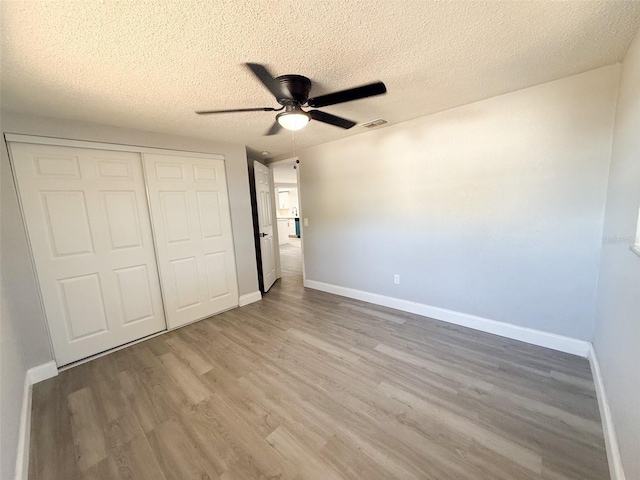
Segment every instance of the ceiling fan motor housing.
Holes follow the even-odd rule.
[[[275,79],[283,93],[277,97],[278,103],[284,106],[296,104],[299,105],[303,105],[307,102],[311,88],[311,82],[309,78],[299,75],[285,75],[274,78]]]
[[[265,135],[275,135],[283,128],[294,131],[303,128],[311,119],[345,129],[349,129],[355,126],[356,122],[315,109],[383,94],[387,91],[383,82],[377,82],[310,98],[309,97],[312,86],[311,80],[305,76],[292,74],[274,77],[265,66],[257,63],[246,63],[245,65],[263,86],[267,88],[281,106],[281,108],[264,107],[197,111],[196,114],[213,114],[242,112],[271,111],[276,112],[285,110],[276,116],[276,121]],[[310,107],[314,109],[307,112],[301,107]]]

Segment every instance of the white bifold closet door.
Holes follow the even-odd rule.
[[[166,329],[148,210],[140,155],[135,153],[19,143],[10,143],[11,155],[54,350],[58,367]]]
[[[239,305],[234,251],[224,161],[220,160],[144,153],[143,158],[150,205],[156,240],[157,256],[164,296],[168,326],[174,328],[212,315]]]

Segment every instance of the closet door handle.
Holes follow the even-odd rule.
[[[260,232],[259,237],[265,237],[269,235],[266,233],[261,233]]]

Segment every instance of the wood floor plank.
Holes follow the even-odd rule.
[[[268,476],[276,476],[282,473],[285,466],[282,460],[275,450],[274,451],[264,438],[259,435],[235,412],[233,408],[218,395],[213,395],[208,402],[212,413],[216,416],[221,426],[225,429],[228,434],[241,449],[254,459],[261,471]]]
[[[115,478],[125,480],[167,480],[158,458],[154,454],[145,436],[136,436],[129,442],[115,449],[109,457],[111,472],[117,472]]]
[[[320,455],[324,461],[336,471],[340,472],[341,476],[348,480],[374,479],[381,480],[390,480],[397,478],[391,473],[376,467],[367,456],[363,454],[360,450],[350,443],[342,440],[338,435],[333,435],[320,451]]]
[[[67,396],[64,390],[64,376],[56,377],[34,385],[33,389],[30,456],[29,457],[29,479],[54,480],[61,478],[72,480],[79,480],[81,476],[77,459],[76,449],[73,434]]]
[[[159,357],[165,367],[166,372],[181,389],[184,393],[194,404],[202,401],[209,397],[211,393],[198,377],[195,373],[194,373],[173,354],[170,352]]]
[[[202,375],[212,369],[213,365],[204,358],[196,351],[192,347],[193,343],[196,339],[186,331],[180,331],[181,336],[175,335],[170,337],[165,340],[165,343],[170,347],[172,352],[176,355],[189,367],[198,375]]]
[[[62,372],[59,376],[34,386],[29,475],[31,480],[175,480],[256,480],[359,479],[384,480],[606,480],[609,476],[599,412],[589,365],[584,359],[411,314],[302,288],[299,240],[291,239],[281,250],[283,276],[259,302],[218,315]]]
[[[425,400],[402,389],[383,382],[379,387],[379,392],[399,401],[424,417],[434,419],[439,423],[443,424],[444,429],[450,429],[461,435],[469,436],[471,440],[481,444],[515,463],[528,469],[537,474],[541,474],[542,466],[542,460],[538,454],[516,443],[509,440],[477,423],[473,422]]]
[[[151,447],[167,480],[214,480],[218,475],[214,473],[210,475],[200,458],[205,456],[194,444],[181,424],[174,420],[170,420],[155,428],[148,436]]]
[[[190,439],[198,449],[206,454],[206,458],[201,460],[209,472],[214,472],[219,476],[231,469],[233,465],[244,462],[248,455],[244,452],[231,441],[227,433],[220,425],[217,419],[210,413],[207,401],[185,409],[181,412],[181,421]]]
[[[340,307],[346,308],[351,311],[356,312],[362,313],[364,318],[370,319],[372,317],[386,320],[394,323],[401,324],[405,323],[406,320],[400,316],[378,311],[374,308],[366,307],[354,303],[342,302],[337,305]]]
[[[73,434],[78,456],[78,466],[81,471],[89,468],[107,457],[107,450],[102,424],[98,419],[98,415],[93,393],[88,386],[69,395],[68,399],[71,415]]]
[[[303,478],[311,480],[339,480],[343,477],[319,457],[314,450],[309,448],[303,440],[288,431],[286,427],[280,426],[266,438],[267,442],[275,448],[282,456]]]

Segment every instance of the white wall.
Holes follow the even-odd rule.
[[[299,216],[300,212],[299,201],[299,195],[297,187],[285,186],[283,185],[291,185],[289,184],[280,184],[280,186],[276,185],[275,194],[277,203],[279,196],[279,192],[286,191],[289,195],[289,203],[290,207],[287,209],[278,209],[278,216]]]
[[[309,225],[304,230],[306,279],[403,299],[584,340],[592,339],[595,311],[595,296],[619,67],[611,66],[300,151],[301,195]],[[393,274],[401,274],[401,285],[393,285]]]
[[[1,241],[2,304],[0,365],[1,415],[2,478],[12,478],[23,389],[26,370],[53,359],[45,323],[39,303],[36,285],[9,165],[6,146],[3,141],[1,156],[1,188],[2,200],[1,221],[2,234]],[[122,144],[214,153],[225,154],[240,296],[258,291],[258,286],[245,147],[191,138],[152,133],[56,119],[1,112],[2,132],[18,133]]]
[[[295,212],[297,212],[298,216],[300,212],[299,199],[299,193],[298,188],[290,188],[289,190],[290,198],[290,202],[291,206],[289,210],[290,215],[293,215],[294,213],[293,209],[295,208]]]
[[[273,177],[275,183],[280,183],[293,184],[297,183],[297,172],[295,168],[293,163],[290,164],[273,167]]]
[[[627,480],[640,479],[640,258],[628,249],[634,240],[640,205],[640,33],[631,45],[622,65],[612,152],[604,228],[594,345],[601,369],[617,434]]]

